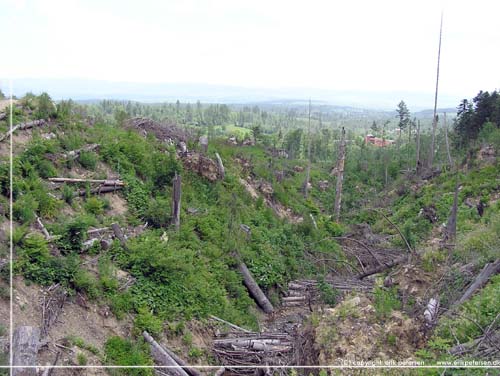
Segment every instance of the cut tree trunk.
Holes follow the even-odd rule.
[[[311,106],[311,100],[309,100],[308,119],[308,147],[307,152],[308,164],[306,170],[306,177],[303,186],[303,192],[304,198],[308,198],[308,193],[310,180],[311,160]]]
[[[453,305],[455,306],[460,305],[470,298],[475,292],[483,287],[489,280],[493,276],[500,272],[500,259],[498,259],[492,263],[487,263],[474,281],[465,292],[461,298]]]
[[[171,350],[167,347],[166,346],[162,348],[167,352],[167,353],[178,365],[182,367],[183,370],[191,376],[202,376],[202,375],[197,369],[189,367],[187,363],[179,357]]]
[[[221,158],[219,154],[217,153],[215,153],[217,161],[218,168],[218,172],[219,176],[223,181],[225,177],[225,171],[223,163]]]
[[[419,175],[421,171],[422,164],[420,160],[420,120],[418,120],[417,123],[417,127],[416,146],[416,174]]]
[[[150,336],[148,332],[144,331],[143,334],[144,339],[150,344],[151,350],[151,354],[156,363],[161,366],[169,367],[168,372],[173,376],[189,376],[175,361],[165,350],[162,346],[161,346]]]
[[[24,366],[26,367],[13,368],[11,374],[14,376],[36,376],[37,374],[36,368],[37,364],[37,355],[39,347],[40,335],[40,330],[37,328],[29,326],[22,326],[15,329],[13,335],[12,351],[13,353],[12,366]]]
[[[38,216],[36,216],[36,220],[42,232],[43,233],[46,240],[51,240],[52,237],[51,236],[47,229],[45,227],[41,220]]]
[[[337,222],[339,221],[340,217],[341,204],[344,173],[345,157],[346,148],[345,133],[345,129],[346,128],[342,127],[342,131],[339,152],[337,164],[337,174],[336,191],[334,207],[334,217]]]
[[[446,246],[453,247],[456,236],[457,214],[458,212],[458,196],[459,190],[458,177],[455,186],[454,199],[449,218],[448,219],[445,231],[445,237],[444,241]]]
[[[444,113],[444,121],[445,139],[446,149],[447,153],[448,161],[450,167],[453,167],[453,161],[451,156],[450,149],[448,134],[447,122],[446,113]]]
[[[249,291],[251,296],[255,299],[258,304],[263,310],[264,312],[269,314],[273,312],[274,308],[266,296],[255,281],[252,275],[244,262],[240,261],[238,268],[243,277],[245,285]]]
[[[176,173],[173,180],[172,201],[172,222],[177,230],[180,226],[180,216],[181,194],[181,176]]]

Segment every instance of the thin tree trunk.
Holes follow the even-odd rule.
[[[22,123],[15,126],[10,130],[0,137],[0,142],[7,138],[18,129],[29,129],[34,127],[46,125],[47,121],[42,119],[40,120],[34,120],[26,123]]]
[[[124,182],[118,179],[114,180],[108,180],[92,179],[70,178],[48,178],[49,181],[56,183],[97,183],[106,186],[124,186]]]
[[[310,178],[311,162],[311,100],[309,100],[308,117],[308,148],[307,152],[308,164],[306,170],[306,178],[304,182],[303,189],[303,194],[306,199],[308,196],[308,190]]]
[[[345,129],[343,126],[341,136],[339,152],[337,166],[337,174],[336,189],[336,193],[334,207],[334,216],[336,221],[339,221],[340,217],[341,204],[344,172],[345,158],[346,148],[345,133]]]
[[[181,194],[181,176],[176,173],[173,180],[172,203],[172,222],[177,230],[180,226],[180,216]]]
[[[417,175],[419,175],[421,171],[420,151],[420,120],[418,120],[417,125],[416,147],[416,171]]]
[[[13,334],[12,353],[12,366],[26,366],[26,368],[22,367],[18,368],[13,368],[11,374],[14,376],[36,376],[37,372],[36,368],[37,362],[37,356],[40,338],[40,331],[38,328],[29,326],[22,326],[15,329]],[[31,365],[31,368],[27,367]]]
[[[443,14],[441,13],[440,31],[439,38],[438,58],[437,63],[436,85],[435,89],[434,106],[433,114],[432,135],[431,145],[428,166],[431,170],[433,166],[434,157],[435,153],[435,140],[437,124],[437,108],[438,90],[439,82],[440,60],[441,48],[442,32]]]
[[[398,257],[390,261],[381,265],[374,267],[365,271],[357,276],[358,279],[362,279],[368,276],[375,274],[380,273],[386,270],[404,262],[408,261],[408,257],[409,256],[406,255]]]
[[[453,163],[451,155],[450,150],[448,135],[447,122],[446,113],[444,113],[444,122],[445,138],[447,154],[449,165],[451,169],[453,167]]]

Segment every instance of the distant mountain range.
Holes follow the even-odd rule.
[[[206,84],[183,83],[140,83],[77,79],[13,79],[13,93],[17,96],[21,96],[30,91],[36,94],[45,91],[49,93],[53,99],[72,99],[82,101],[107,99],[122,100],[133,100],[143,102],[172,102],[178,100],[182,102],[195,102],[199,100],[204,103],[251,104],[265,103],[271,105],[287,104],[292,105],[306,104],[310,97],[316,105],[331,105],[361,109],[380,110],[394,110],[400,100],[404,100],[412,112],[427,110],[432,107],[433,93],[406,92],[396,91],[352,91],[305,88],[255,88]],[[439,100],[440,106],[447,107],[446,112],[456,112],[455,108],[462,98],[455,96],[440,94]],[[7,80],[0,79],[0,87],[6,94],[8,87]]]

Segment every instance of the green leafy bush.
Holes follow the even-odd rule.
[[[78,157],[78,161],[82,166],[83,167],[90,170],[94,170],[97,164],[98,158],[97,154],[93,152],[90,152],[82,151]]]
[[[149,366],[153,365],[152,359],[150,358],[148,346],[142,342],[134,343],[128,340],[117,337],[111,337],[106,342],[104,347],[106,364],[121,366],[133,366],[142,365]],[[153,369],[141,368],[132,369],[123,368],[121,369],[113,369],[109,371],[112,376],[153,376]]]
[[[398,297],[397,291],[397,287],[387,288],[377,287],[374,290],[374,306],[377,316],[384,318],[388,317],[392,311],[401,307],[401,303]]]

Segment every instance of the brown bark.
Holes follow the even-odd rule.
[[[179,230],[180,224],[180,216],[181,194],[181,176],[176,173],[173,180],[172,201],[172,224],[174,224],[175,228]]]
[[[450,244],[454,243],[456,236],[457,215],[458,209],[458,197],[459,189],[458,178],[457,178],[454,195],[454,199],[449,218],[446,226],[445,233],[445,238],[444,240],[446,244]]]
[[[27,367],[15,368],[12,369],[12,376],[36,376],[37,374],[36,370],[37,360],[37,356],[40,338],[40,330],[37,328],[29,326],[22,326],[15,329],[13,334],[12,353],[13,351],[12,366],[25,366]]]
[[[123,188],[123,186],[99,186],[99,187],[91,189],[88,191],[85,189],[79,190],[76,195],[83,196],[87,195],[87,193],[94,194],[99,194],[112,192],[120,190],[124,189]]]
[[[178,365],[182,367],[183,370],[191,376],[202,376],[202,375],[198,370],[194,368],[190,368],[186,362],[179,357],[171,350],[168,347],[164,346],[163,348],[166,352]]]
[[[340,218],[341,203],[344,174],[345,157],[346,149],[345,133],[345,129],[346,128],[342,127],[342,131],[340,143],[339,154],[337,164],[337,172],[336,191],[334,207],[334,216],[336,221],[338,222]]]

